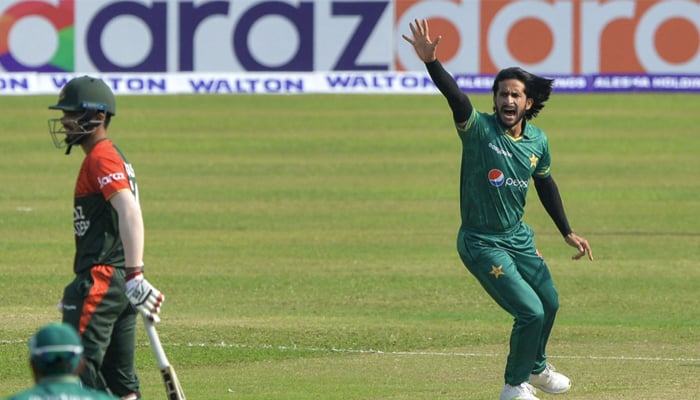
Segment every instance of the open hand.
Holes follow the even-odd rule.
[[[442,37],[438,35],[433,42],[429,35],[429,27],[426,19],[420,20],[416,19],[414,23],[410,23],[409,25],[412,35],[412,37],[402,34],[403,39],[404,39],[413,46],[416,53],[421,60],[425,63],[436,60],[436,49]]]

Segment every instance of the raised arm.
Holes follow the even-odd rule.
[[[472,111],[473,107],[467,95],[461,91],[453,77],[446,71],[437,58],[436,53],[437,47],[442,37],[438,35],[433,42],[430,38],[427,20],[423,20],[417,20],[413,23],[409,24],[412,36],[402,35],[403,39],[412,45],[417,55],[425,64],[428,72],[436,86],[446,99],[452,111],[454,121],[460,126],[464,126]]]

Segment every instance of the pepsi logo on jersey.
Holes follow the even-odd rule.
[[[491,169],[488,173],[488,178],[491,185],[495,187],[500,187],[505,184],[506,187],[510,187],[514,186],[518,188],[527,189],[529,185],[529,181],[510,177],[506,178],[504,173],[498,169]]]

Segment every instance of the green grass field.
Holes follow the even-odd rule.
[[[121,97],[109,134],[136,167],[145,221],[147,278],[167,295],[158,331],[189,399],[356,400],[496,399],[501,391],[511,318],[494,304],[462,265],[455,249],[458,216],[459,141],[452,127],[449,109],[441,96],[217,96]],[[547,258],[560,293],[561,308],[549,347],[550,360],[573,380],[572,390],[558,399],[688,399],[700,396],[700,135],[698,129],[699,96],[690,94],[554,95],[535,123],[549,133],[554,172],[573,228],[593,244],[595,262],[576,261],[531,191],[525,219],[536,231],[538,246]],[[53,147],[45,120],[58,115],[46,108],[55,97],[0,97],[2,128],[0,136],[0,271],[4,272],[0,285],[0,397],[31,385],[25,340],[41,325],[60,318],[55,306],[73,273],[72,193],[83,153],[78,148],[69,157]],[[144,332],[140,326],[137,357],[145,399],[165,398],[161,380]],[[490,97],[474,96],[472,100],[481,111],[491,109]]]

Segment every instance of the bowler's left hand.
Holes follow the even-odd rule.
[[[593,260],[592,250],[588,242],[585,238],[579,236],[572,232],[565,236],[566,243],[578,250],[578,253],[572,256],[572,259],[576,260],[581,259],[584,255],[588,255],[589,260]]]

